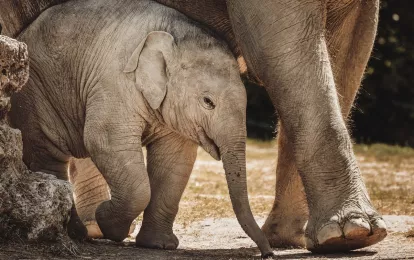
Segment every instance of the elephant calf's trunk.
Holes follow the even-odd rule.
[[[226,152],[222,157],[224,167],[229,190],[229,192],[233,208],[239,223],[245,232],[257,245],[262,253],[262,257],[266,257],[273,256],[273,252],[267,239],[262,231],[259,227],[254,218],[250,208],[247,192],[246,175],[245,145],[246,144],[239,144],[240,149]]]

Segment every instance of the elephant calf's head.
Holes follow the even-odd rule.
[[[245,89],[241,81],[237,62],[225,44],[206,34],[183,38],[175,40],[171,34],[165,32],[155,31],[147,35],[134,52],[125,68],[126,73],[134,72],[137,86],[152,109],[159,109],[167,125],[183,135],[197,142],[218,161],[223,153],[227,151],[232,142],[239,141],[243,142],[246,137],[245,125],[246,109],[246,96]]]

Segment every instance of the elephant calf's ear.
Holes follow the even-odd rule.
[[[167,70],[168,64],[173,57],[173,53],[175,45],[173,36],[168,33],[160,31],[155,31],[148,34],[146,38],[139,44],[129,59],[124,71],[126,73],[135,72],[135,83],[138,89],[140,90],[152,109],[158,109],[165,97],[168,79]]]

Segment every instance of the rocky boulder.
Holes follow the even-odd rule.
[[[20,130],[11,128],[7,123],[7,113],[10,108],[10,96],[21,89],[28,79],[29,71],[28,52],[25,44],[5,36],[0,36],[0,241],[53,241],[66,237],[66,226],[68,222],[72,205],[72,192],[70,184],[47,174],[29,171],[22,160],[22,142]]]

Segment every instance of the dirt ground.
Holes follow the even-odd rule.
[[[217,162],[210,158],[208,154],[200,150],[194,170],[182,199],[174,230],[180,241],[179,249],[172,251],[154,250],[134,248],[133,235],[122,243],[116,243],[105,240],[97,240],[77,245],[65,244],[66,248],[56,248],[50,245],[31,245],[20,243],[0,245],[0,259],[260,259],[259,251],[238,225],[231,207],[221,162]],[[389,236],[379,244],[357,251],[341,254],[319,255],[313,254],[303,249],[275,249],[275,259],[386,259],[414,259],[414,149],[380,145],[367,146],[358,144],[355,149],[371,198],[377,209],[383,214],[388,227]],[[259,224],[262,224],[271,208],[274,196],[275,178],[274,172],[276,153],[273,143],[265,143],[254,141],[248,141],[247,161],[249,196],[253,211]],[[60,255],[55,252],[66,252],[71,249],[77,256]],[[138,218],[135,233],[139,230],[140,217]]]

